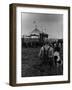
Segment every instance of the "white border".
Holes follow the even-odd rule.
[[[17,38],[16,43],[17,43],[16,46],[17,44],[16,49],[16,83],[27,83],[42,82],[50,82],[53,81],[51,82],[56,81],[65,81],[63,80],[67,81],[68,79],[68,11],[66,10],[58,9],[54,9],[46,8],[48,9],[44,8],[46,9],[42,8],[35,8],[21,7],[17,7],[16,10],[16,21],[17,25],[16,28],[17,26],[16,35],[16,40]],[[42,13],[49,14],[47,13],[54,14],[63,14],[63,75],[57,76],[46,76],[40,77],[42,76],[36,77],[21,77],[21,12],[24,12],[33,13],[31,12],[36,13]]]

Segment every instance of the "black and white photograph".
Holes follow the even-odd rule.
[[[68,83],[70,82],[70,9],[69,7],[55,6],[42,5],[18,4],[11,4],[10,9],[10,36],[11,40],[10,45],[11,52],[10,53],[10,84],[15,86],[30,85],[38,85],[49,84]]]
[[[21,65],[22,63],[21,72],[21,76],[24,77],[41,76],[48,76],[59,75],[63,75],[63,15],[61,14],[42,14],[36,13],[38,14],[34,13],[21,13],[21,58],[22,62]]]

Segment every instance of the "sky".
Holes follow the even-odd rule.
[[[37,25],[37,28],[41,31],[43,31],[49,35],[49,38],[56,38],[60,39],[63,38],[63,15],[61,14],[46,14],[32,13],[21,13],[21,35],[29,35],[31,31],[32,32],[35,28],[35,25]]]

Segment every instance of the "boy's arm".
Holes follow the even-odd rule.
[[[54,56],[54,51],[52,47],[50,50],[51,55],[49,56],[52,57]]]
[[[42,46],[39,53],[39,57],[41,57],[43,54],[43,48]]]

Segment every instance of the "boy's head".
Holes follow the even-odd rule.
[[[46,38],[44,44],[49,44],[48,38],[47,40]]]
[[[47,41],[45,41],[45,45],[48,44],[49,46],[49,42]]]

